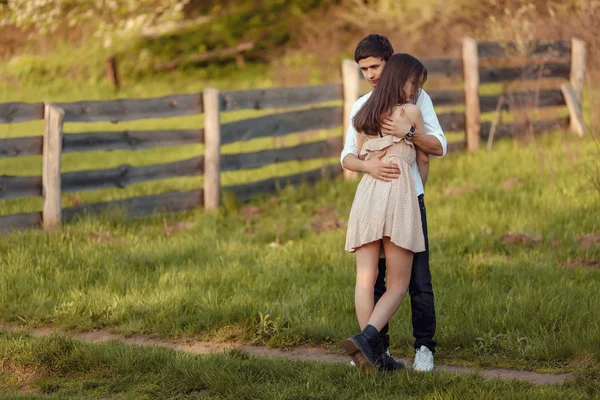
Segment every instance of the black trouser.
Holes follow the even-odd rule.
[[[424,202],[424,195],[420,195],[418,199],[425,242],[426,249],[424,252],[414,253],[409,289],[411,304],[413,335],[415,338],[414,348],[417,349],[424,345],[434,352],[437,343],[433,339],[436,329],[436,320],[431,275],[429,265],[429,249],[426,214]],[[385,276],[386,278],[386,260],[380,257],[378,276],[374,287],[375,303],[385,293],[386,289]],[[389,346],[388,324],[379,332],[386,346]]]

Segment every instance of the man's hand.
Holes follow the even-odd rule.
[[[398,178],[400,174],[400,170],[397,165],[393,164],[385,163],[381,161],[386,152],[384,151],[377,155],[373,158],[364,162],[364,167],[365,173],[369,174],[374,178],[382,181],[389,182]]]
[[[387,117],[383,120],[382,127],[382,131],[384,134],[391,135],[395,136],[399,138],[404,138],[406,134],[410,129],[413,124],[408,118],[405,113],[400,107],[391,116]]]

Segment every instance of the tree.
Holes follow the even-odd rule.
[[[0,27],[10,25],[25,29],[34,28],[31,35],[42,35],[50,33],[66,25],[72,27],[84,25],[93,26],[95,30],[95,37],[101,39],[106,47],[110,47],[115,38],[124,37],[135,34],[146,28],[154,25],[179,21],[183,16],[183,9],[190,0],[0,0]]]

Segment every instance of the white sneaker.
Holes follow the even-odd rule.
[[[420,349],[416,349],[415,359],[413,365],[413,370],[420,372],[431,372],[434,368],[434,356],[430,349],[425,346],[421,346]]]

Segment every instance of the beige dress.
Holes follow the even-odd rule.
[[[383,162],[396,164],[400,170],[400,174],[398,178],[390,182],[381,181],[367,174],[363,176],[357,188],[349,217],[345,250],[352,252],[362,245],[379,240],[386,236],[390,237],[392,242],[398,246],[414,252],[420,252],[425,251],[424,235],[421,222],[419,205],[411,168],[416,159],[416,150],[411,142],[388,135],[381,137],[367,136],[359,155],[366,155],[366,160],[373,158],[382,151],[387,150],[386,155],[382,158]]]

